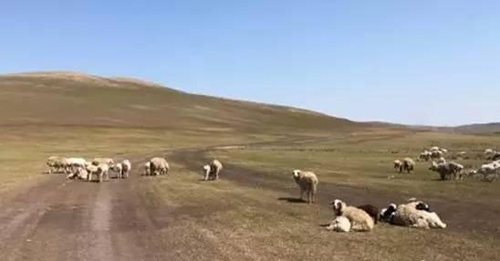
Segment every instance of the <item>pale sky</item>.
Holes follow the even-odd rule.
[[[109,76],[130,76],[153,81],[189,92],[301,107],[355,120],[370,121],[374,120],[411,124],[444,125],[500,121],[500,1],[431,0],[409,1],[392,0],[320,1],[315,0],[137,1],[50,1],[2,1],[0,12],[0,73],[35,71],[73,71]]]

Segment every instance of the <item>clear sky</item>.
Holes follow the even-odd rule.
[[[197,0],[162,1],[60,0],[3,0],[0,5],[0,73],[55,70],[83,72],[107,76],[131,76],[153,81],[189,92],[302,107],[356,120],[376,120],[414,124],[451,125],[476,122],[500,121],[500,1],[473,0],[341,0]]]

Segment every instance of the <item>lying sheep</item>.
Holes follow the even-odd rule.
[[[363,210],[356,207],[351,206],[347,206],[346,203],[336,198],[331,204],[333,206],[333,210],[336,217],[340,216],[344,216],[350,221],[351,225],[351,230],[359,232],[367,232],[373,230],[374,226],[374,219],[368,214]]]
[[[404,172],[405,170],[407,173],[411,173],[414,169],[415,165],[415,162],[410,158],[405,158],[402,163],[402,164],[400,168],[400,173]]]
[[[378,222],[379,208],[370,204],[364,204],[366,205],[361,205],[356,207],[364,211],[373,219],[375,224],[379,223]]]
[[[379,215],[379,220],[383,222],[391,223],[395,212],[396,212],[397,208],[396,204],[392,203],[386,208],[382,209]]]
[[[319,181],[315,173],[307,171],[295,170],[293,172],[293,177],[300,189],[300,199],[303,200],[303,197],[304,191],[307,195],[307,203],[314,203],[315,201],[315,195],[317,191],[317,188]]]
[[[149,173],[152,175],[164,175],[168,174],[169,169],[169,165],[166,159],[165,158],[155,157],[150,160],[150,169]]]
[[[350,232],[351,228],[351,223],[347,217],[343,216],[337,216],[330,224],[326,229],[330,231],[341,232]]]
[[[393,168],[397,171],[401,168],[403,163],[399,160],[395,160],[393,164]]]
[[[68,175],[67,176],[68,179],[72,179],[77,178],[83,180],[88,180],[89,173],[86,168],[78,167],[76,167],[74,172],[73,172]]]
[[[424,203],[420,201],[416,201],[405,204],[402,204],[398,206],[392,217],[391,224],[403,226],[407,226],[415,228],[422,228],[426,229],[435,228],[446,228],[447,225],[441,221],[439,217],[436,213],[418,209],[416,208],[422,208],[422,206],[428,206]]]
[[[203,167],[204,171],[204,180],[206,181],[211,177],[212,180],[218,180],[220,171],[223,169],[222,163],[215,159],[211,162],[211,163],[206,165]]]
[[[49,169],[48,174],[57,173],[63,171],[61,172],[67,173],[68,171],[68,163],[66,158],[55,156],[50,156],[47,160],[47,162],[46,163]]]

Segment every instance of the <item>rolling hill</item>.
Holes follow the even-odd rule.
[[[45,72],[41,73],[32,73],[12,74],[0,76],[0,126],[44,125],[57,126],[96,126],[158,128],[191,130],[189,129],[220,131],[273,132],[311,130],[326,131],[358,127],[362,125],[345,119],[336,118],[310,111],[288,107],[226,99],[188,93],[147,82],[128,78],[106,78],[90,75],[66,72]]]

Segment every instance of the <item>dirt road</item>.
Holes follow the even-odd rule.
[[[142,182],[148,182],[147,178],[139,176],[141,163],[145,161],[146,156],[133,158],[134,169],[131,178],[127,180],[111,180],[102,184],[68,180],[61,175],[52,175],[44,182],[17,196],[10,200],[5,200],[0,206],[0,260],[155,260],[180,259],[184,250],[181,246],[175,244],[175,239],[161,238],[161,230],[169,230],[169,225],[186,215],[203,216],[207,210],[202,208],[186,209],[182,213],[160,208],[151,208],[143,202],[142,192],[137,185]],[[473,232],[486,233],[497,238],[500,231],[500,223],[497,218],[500,211],[486,206],[469,205],[459,202],[444,202],[437,199],[426,200],[439,211],[442,218],[447,221],[452,231]],[[325,206],[332,197],[349,198],[353,204],[366,203],[365,198],[373,199],[372,203],[382,206],[395,200],[403,200],[404,196],[373,191],[352,188],[322,183],[318,201]],[[296,191],[289,188],[290,182],[282,182],[282,187],[264,174],[228,165],[225,177],[242,186],[250,186],[283,192],[283,200],[293,201]],[[172,154],[171,159],[196,171],[205,160],[203,150],[185,150]],[[210,259],[216,257],[200,248],[199,252],[195,253],[198,259]],[[482,217],[470,220],[470,212]],[[325,209],[325,219],[331,214]]]

